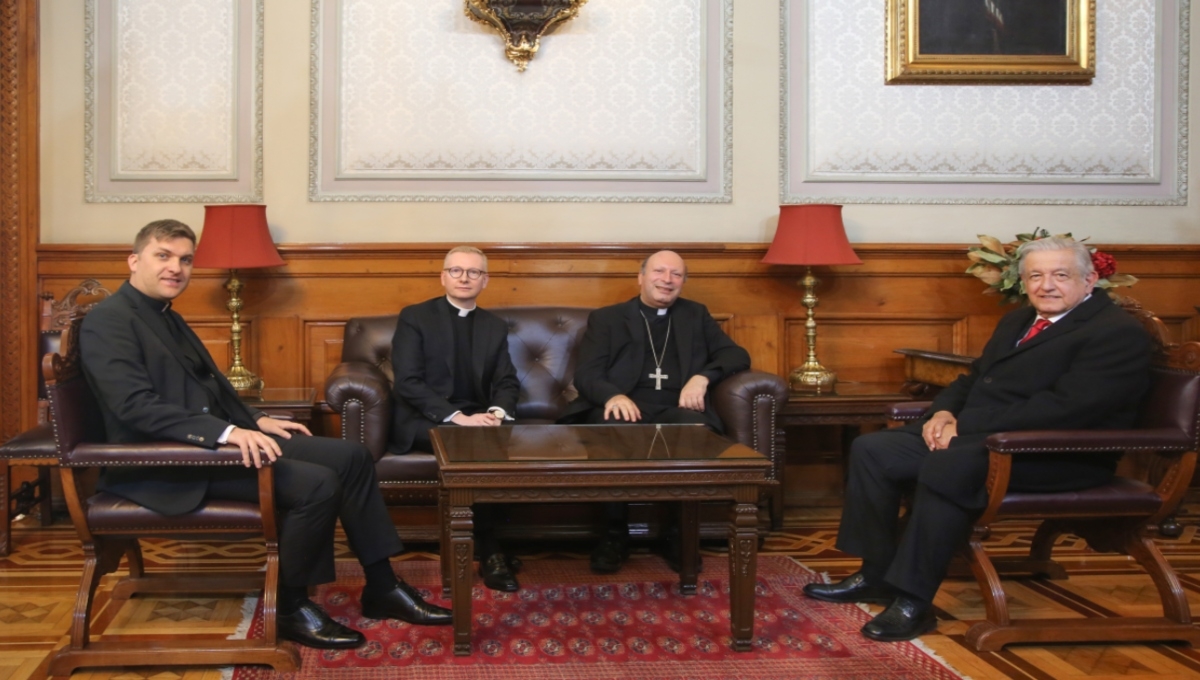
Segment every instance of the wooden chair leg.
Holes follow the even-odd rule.
[[[1164,618],[1180,624],[1190,625],[1191,619],[1188,601],[1177,575],[1149,536],[1131,536],[1126,545],[1126,552],[1133,557],[1150,575],[1158,590],[1163,607]]]

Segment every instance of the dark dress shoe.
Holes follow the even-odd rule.
[[[312,601],[304,601],[295,612],[285,615],[280,613],[277,617],[277,628],[279,637],[313,648],[322,649],[333,649],[356,648],[365,643],[366,639],[362,633],[347,627],[335,621]]]
[[[523,566],[523,562],[519,557],[505,553],[505,558],[509,569],[514,575],[518,573]]]
[[[503,553],[498,552],[493,554],[480,564],[479,573],[486,587],[492,590],[504,592],[515,592],[519,590],[519,585],[509,566],[509,561]]]
[[[900,595],[881,613],[865,625],[861,630],[864,636],[873,640],[887,642],[909,641],[922,635],[936,630],[936,618],[931,604],[917,600],[905,595]]]
[[[404,581],[400,581],[396,587],[386,592],[375,592],[364,588],[361,599],[362,609],[364,617],[375,619],[398,619],[414,625],[449,625],[453,622],[451,610],[425,602],[416,590]]]
[[[590,558],[590,567],[592,572],[599,574],[611,574],[619,571],[623,563],[628,557],[629,552],[627,539],[607,535],[598,546],[592,552]]]
[[[851,603],[866,602],[882,604],[890,604],[896,596],[895,591],[885,585],[873,585],[867,582],[860,571],[839,582],[831,584],[810,583],[804,586],[803,593],[809,597],[824,601],[838,603]]]

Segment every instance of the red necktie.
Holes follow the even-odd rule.
[[[1039,317],[1017,344],[1018,346],[1031,339],[1047,328],[1052,325],[1050,321]]]

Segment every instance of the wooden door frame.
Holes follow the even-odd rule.
[[[37,247],[39,240],[39,131],[38,0],[0,0],[0,441],[36,424],[37,356]]]

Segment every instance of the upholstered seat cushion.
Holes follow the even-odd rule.
[[[222,500],[208,500],[193,512],[182,515],[168,516],[147,509],[137,504],[110,493],[98,492],[85,501],[89,528],[93,533],[106,534],[135,534],[141,537],[152,535],[162,536],[183,534],[192,531],[220,532],[261,534],[263,528],[258,503]]]
[[[57,461],[58,455],[51,425],[47,423],[43,423],[21,433],[8,440],[0,448],[0,457],[15,462],[34,459],[49,460]]]
[[[1011,491],[1005,495],[999,511],[1003,516],[1026,515],[1042,517],[1067,516],[1077,517],[1090,515],[1105,516],[1145,516],[1154,514],[1162,504],[1162,500],[1155,492],[1155,488],[1144,482],[1123,477],[1116,477],[1110,483],[1094,488],[1070,492],[1036,493]]]
[[[414,451],[404,454],[396,454],[386,453],[376,463],[376,471],[378,479],[381,483],[400,481],[408,482],[415,481],[427,481],[436,482],[438,478],[438,465],[434,454],[418,451]]]

